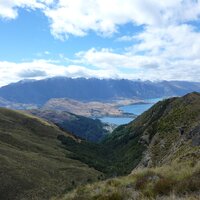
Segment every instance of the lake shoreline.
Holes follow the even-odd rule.
[[[130,104],[117,107],[121,112],[122,114],[117,116],[115,115],[107,115],[97,118],[99,119],[104,123],[120,125],[129,123],[130,122],[135,119],[138,115],[142,114],[143,112],[147,110],[152,106],[159,101],[163,99],[164,98],[155,98],[153,99],[146,99],[142,100],[139,102],[137,102]]]

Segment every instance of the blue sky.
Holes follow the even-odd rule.
[[[0,86],[21,80],[27,78],[39,79],[56,76],[81,77],[116,78],[121,78],[151,80],[179,80],[200,81],[200,2],[197,0],[171,0],[165,1],[153,0],[149,1],[145,0],[114,0],[110,1],[102,0],[90,0],[86,1],[80,0],[0,0]]]
[[[5,59],[11,61],[20,62],[26,60],[32,60],[37,58],[45,58],[58,59],[59,54],[64,54],[69,57],[73,59],[75,53],[82,51],[86,51],[92,47],[99,49],[106,48],[114,48],[116,52],[123,52],[123,50],[128,44],[132,45],[132,42],[127,42],[125,43],[116,41],[118,37],[119,37],[141,31],[143,29],[142,26],[134,26],[130,23],[125,25],[118,28],[118,32],[111,37],[102,37],[91,31],[88,35],[84,37],[80,37],[72,35],[66,40],[61,40],[53,37],[49,28],[49,21],[40,10],[32,11],[33,10],[18,9],[18,16],[16,20],[0,20],[0,26],[1,34],[0,41],[2,50],[0,56],[1,60]],[[50,54],[46,53],[49,52]]]

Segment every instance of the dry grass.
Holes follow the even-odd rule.
[[[169,166],[164,166],[159,168],[143,169],[138,169],[132,174],[128,176],[117,178],[107,180],[102,182],[98,182],[94,184],[88,184],[88,185],[79,187],[61,198],[57,198],[56,200],[116,200],[149,200],[153,199],[160,200],[199,200],[200,184],[200,165],[198,161],[194,166],[190,166],[190,162],[184,163],[176,164]]]

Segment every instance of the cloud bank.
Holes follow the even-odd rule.
[[[162,27],[172,25],[198,20],[200,15],[200,2],[197,0],[169,0],[165,1],[155,0],[114,0],[110,1],[104,0],[62,0],[1,0],[0,5],[0,16],[9,19],[13,19],[17,17],[18,13],[18,8],[35,9],[40,9],[50,20],[50,25],[52,33],[55,37],[67,37],[70,35],[84,36],[91,30],[104,35],[108,35],[117,32],[118,26],[131,22],[136,25],[144,25],[158,27]]]
[[[109,77],[117,78],[117,74],[119,73],[114,74],[112,70],[103,70],[99,69],[95,70],[86,68],[86,67],[75,65],[71,65],[65,66],[56,64],[50,60],[34,60],[36,61],[28,62],[16,63],[12,62],[0,61],[0,78],[1,76],[0,82],[0,86],[3,86],[8,84],[12,82],[16,82],[23,79],[34,79],[38,80],[51,77],[58,76],[63,76],[76,78],[79,77],[85,77],[89,78],[93,77],[102,78],[111,78]]]

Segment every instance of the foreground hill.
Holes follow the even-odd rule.
[[[5,86],[0,89],[0,97],[13,102],[42,105],[50,99],[55,98],[69,98],[81,101],[107,101],[115,99],[124,98],[154,98],[168,96],[178,96],[183,95],[189,92],[196,91],[200,91],[200,84],[192,82],[170,81],[153,82],[149,81],[134,81],[122,79],[122,80],[105,79],[101,79],[90,78],[92,79],[79,78],[75,79],[62,77],[58,77],[37,81],[32,80],[30,81],[22,81]]]
[[[98,182],[93,184],[88,184],[84,186],[81,186],[61,197],[55,198],[53,200],[93,200],[199,200],[200,195],[200,191],[199,187],[200,183],[200,163],[194,165],[188,162],[189,163],[179,163],[175,165],[166,166],[154,168],[146,169],[142,169],[134,170],[134,172],[128,176],[117,178],[113,178],[102,182]]]
[[[131,175],[125,177],[110,179],[106,181],[79,187],[62,198],[57,199],[73,200],[80,199],[84,200],[89,199],[123,200],[134,199],[138,200],[143,199],[190,199],[192,200],[199,199],[200,193],[200,106],[200,93],[192,93],[181,97],[168,99],[159,102],[132,122],[127,125],[120,126],[103,142],[104,146],[110,149],[109,153],[112,160],[112,170],[119,174],[126,174],[131,173]]]
[[[64,136],[73,141],[81,142],[72,135],[62,131],[56,126],[43,120],[24,113],[0,108],[0,199],[4,200],[41,199],[50,199],[51,196],[59,195],[76,186],[90,181],[97,180],[101,173],[81,162],[70,158],[72,153],[64,149],[63,147],[57,139],[58,136]]]

